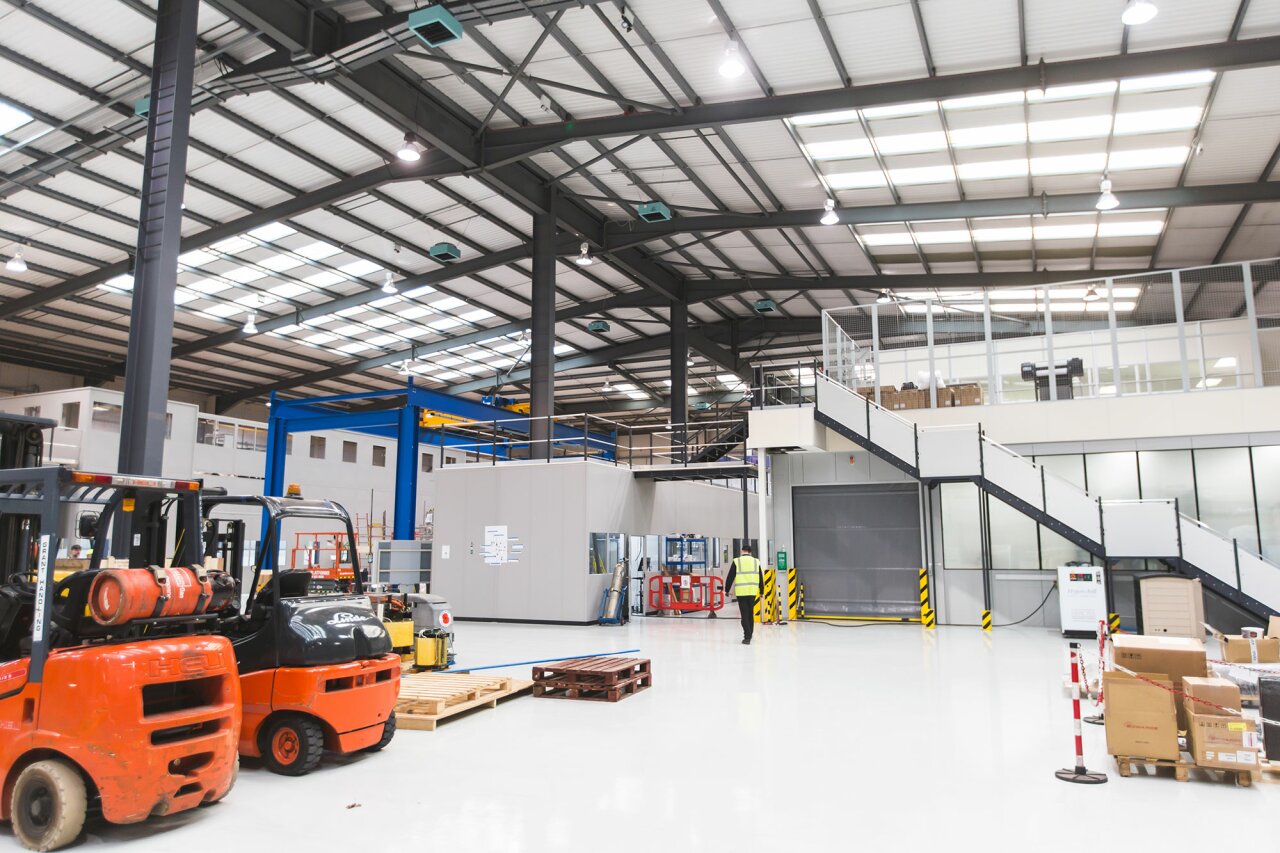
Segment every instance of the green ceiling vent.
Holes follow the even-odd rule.
[[[637,211],[639,218],[646,222],[664,222],[669,221],[674,217],[669,207],[663,203],[658,201],[651,201],[639,205]]]
[[[444,6],[432,5],[412,12],[407,19],[408,29],[428,46],[435,48],[460,40],[463,33],[463,26]]]
[[[134,110],[135,116],[146,118],[149,116],[150,108],[150,97],[146,96],[136,101],[134,105]]]
[[[777,310],[777,303],[772,299],[764,298],[757,300],[754,304],[754,309],[757,313],[762,314],[771,313]]]
[[[456,245],[442,242],[434,245],[429,248],[428,253],[432,259],[443,262],[450,262],[460,259],[461,253]]]
[[[603,320],[594,320],[589,323],[588,327],[588,331],[594,333],[604,333],[610,331],[611,327],[607,321]]]

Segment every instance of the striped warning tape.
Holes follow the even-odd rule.
[[[983,610],[981,613],[981,629],[985,632],[990,632],[993,626],[992,611],[990,610]]]
[[[921,622],[924,628],[931,629],[936,628],[936,612],[927,606],[921,608]]]
[[[801,582],[798,586],[798,594],[799,598],[798,609],[798,615],[802,620],[806,615],[804,593],[804,586]]]
[[[1120,632],[1120,615],[1117,613],[1109,613],[1108,618],[1108,629],[1112,634]]]
[[[787,577],[788,603],[787,608],[788,618],[793,620],[799,618],[799,593],[798,572],[794,567],[787,570]]]
[[[936,613],[931,607],[928,572],[926,568],[920,568],[919,573],[919,600],[921,624],[926,628],[936,628]]]

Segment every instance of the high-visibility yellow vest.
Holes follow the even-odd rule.
[[[762,576],[762,567],[760,561],[753,557],[744,555],[734,559],[733,564],[735,571],[734,595],[740,597],[753,597],[759,594]]]

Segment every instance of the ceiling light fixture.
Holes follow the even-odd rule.
[[[824,213],[819,222],[824,225],[834,225],[839,223],[839,217],[835,210],[835,200],[831,198],[827,198],[824,205]]]
[[[1100,300],[1102,297],[1094,285],[1090,285],[1082,298],[1084,302],[1092,302]]]
[[[247,335],[254,335],[258,333],[258,329],[255,322],[256,318],[255,313],[251,311],[247,315],[245,323],[243,327],[243,333]]]
[[[386,271],[384,282],[381,289],[382,292],[389,295],[394,295],[398,293],[391,271]]]
[[[620,27],[624,33],[630,33],[633,29],[633,24],[627,16],[626,11],[626,7],[624,4],[621,10]]]
[[[607,394],[612,393],[614,389],[609,380],[607,378],[601,390],[603,394]]]
[[[584,242],[580,244],[580,251],[578,256],[575,260],[575,263],[580,266],[590,266],[594,261],[590,254],[588,243]]]
[[[402,144],[395,154],[398,159],[404,162],[416,162],[420,160],[424,149],[412,133],[406,133]]]
[[[891,303],[893,299],[888,290],[886,289],[881,290],[875,301],[879,304],[886,304]]]
[[[1100,183],[1100,195],[1095,206],[1097,210],[1102,211],[1112,210],[1118,207],[1120,203],[1118,199],[1112,191],[1112,181],[1108,178],[1104,177]]]
[[[1155,3],[1150,0],[1128,0],[1121,15],[1122,23],[1127,26],[1135,26],[1144,24],[1152,20],[1159,13]]]
[[[733,79],[742,75],[746,69],[740,55],[739,47],[736,41],[730,41],[725,49],[722,61],[719,67],[719,72],[724,78]]]
[[[21,245],[8,260],[5,265],[6,270],[15,273],[24,273],[28,271],[28,266],[23,256]]]
[[[406,376],[410,375],[409,359],[406,359],[401,362],[400,367],[398,371],[398,375],[402,376]]]

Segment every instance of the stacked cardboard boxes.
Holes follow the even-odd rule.
[[[982,405],[982,391],[980,386],[976,384],[961,384],[950,387],[954,406],[967,406]]]
[[[1209,676],[1206,649],[1203,642],[1197,639],[1161,636],[1147,636],[1122,634],[1114,637],[1112,641],[1114,663],[1119,667],[1159,679],[1168,680],[1173,688],[1179,691],[1183,691],[1183,679],[1189,676],[1203,678]],[[1185,730],[1187,721],[1182,704],[1176,706],[1176,718],[1178,729]]]
[[[1256,721],[1240,717],[1241,699],[1239,687],[1227,679],[1186,677],[1184,681],[1184,712],[1188,720],[1187,733],[1187,746],[1197,766],[1227,770],[1252,771],[1259,766],[1260,743]]]
[[[1177,761],[1180,757],[1175,705],[1171,681],[1158,675],[1147,676],[1153,683],[1149,683],[1117,671],[1105,673],[1103,684],[1106,706],[1104,717],[1108,752],[1113,755]]]
[[[1234,635],[1221,638],[1224,660],[1230,663],[1255,664],[1280,663],[1280,637],[1257,638]]]

